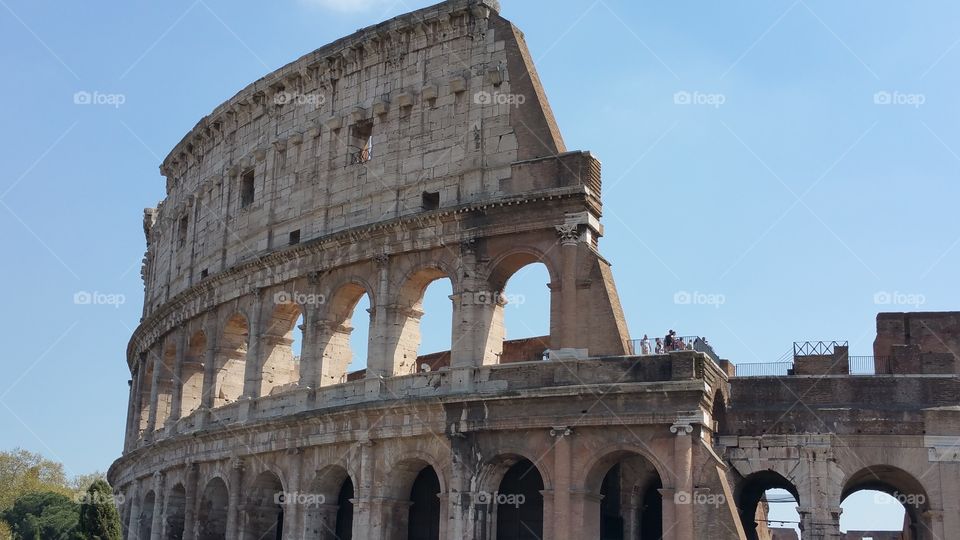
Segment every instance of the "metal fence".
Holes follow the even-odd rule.
[[[794,342],[794,356],[832,355],[836,347],[848,347],[848,341],[807,341],[805,342]]]
[[[744,363],[735,365],[735,377],[781,377],[794,375],[794,361],[782,361],[781,362],[759,363]],[[847,375],[862,376],[887,375],[891,373],[890,357],[858,356],[849,356]]]
[[[789,376],[793,374],[793,362],[774,362],[772,363],[754,363],[736,364],[735,369],[735,377],[778,377]]]
[[[884,375],[891,374],[890,357],[858,356],[850,356],[848,359],[848,373],[851,375]]]

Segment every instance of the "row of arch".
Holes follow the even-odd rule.
[[[524,248],[499,260],[486,280],[466,286],[447,263],[429,262],[401,275],[395,288],[398,293],[383,295],[383,288],[372,284],[373,271],[346,273],[323,293],[305,278],[221,305],[220,315],[189,322],[159,341],[157,347],[144,354],[132,381],[129,441],[164,428],[167,423],[190,415],[201,408],[214,409],[248,398],[256,398],[304,387],[317,388],[346,382],[351,368],[366,368],[366,377],[404,375],[418,372],[424,297],[429,286],[448,279],[452,291],[451,352],[447,362],[469,357],[488,365],[510,360],[504,358],[506,285],[520,270],[548,281],[549,288],[527,291],[520,297],[549,295],[547,315],[551,335],[556,325],[553,317],[557,307],[553,292],[557,278],[548,255]],[[357,305],[369,304],[369,324],[365,363],[357,356],[351,342]],[[529,326],[528,321],[517,321],[521,331]]]
[[[835,508],[838,508],[853,495],[863,492],[883,493],[901,506],[905,513],[905,526],[911,540],[923,540],[937,538],[928,520],[931,503],[929,496],[921,482],[908,472],[890,465],[881,465],[864,468],[849,476],[844,484]],[[810,501],[804,500],[797,486],[775,470],[762,470],[744,477],[738,485],[735,493],[738,511],[748,540],[759,540],[763,537],[761,533],[768,518],[761,506],[766,500],[766,494],[776,491],[788,493],[798,508],[810,506]],[[799,522],[802,528],[804,524],[802,517]],[[874,504],[886,504],[876,500]],[[894,508],[886,507],[887,513]]]
[[[380,503],[379,521],[388,528],[385,537],[395,540],[438,540],[443,537],[447,483],[443,469],[423,459],[404,460],[390,470],[390,478],[381,492],[364,494],[358,491],[358,473],[336,464],[317,471],[304,492],[290,494],[280,472],[266,469],[244,484],[240,497],[231,499],[230,479],[215,474],[198,487],[195,508],[195,536],[188,535],[187,498],[185,484],[178,482],[165,492],[166,502],[159,502],[154,488],[144,493],[137,508],[127,506],[128,539],[147,540],[156,535],[165,540],[192,538],[199,540],[225,540],[234,536],[264,540],[282,540],[286,528],[303,532],[296,537],[330,540],[360,539],[369,529],[358,521],[358,504]],[[590,471],[585,486],[590,491],[596,536],[602,540],[637,540],[661,538],[663,531],[662,480],[656,467],[642,454],[618,450],[597,461]],[[478,538],[502,540],[538,540],[546,537],[551,481],[534,462],[517,454],[497,458],[482,484],[486,491],[471,493],[472,509],[479,517]],[[296,518],[290,518],[289,504],[297,504]],[[232,526],[231,513],[238,513]],[[155,512],[164,513],[158,520]]]

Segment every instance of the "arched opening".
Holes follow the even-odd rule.
[[[283,302],[276,305],[261,340],[262,356],[263,360],[260,375],[260,395],[264,396],[293,389],[300,378],[300,370],[299,353],[294,351],[294,342],[302,343],[302,310],[297,302],[285,297]],[[278,298],[286,293],[278,293]]]
[[[366,369],[367,363],[369,336],[373,323],[370,296],[364,286],[357,282],[350,282],[336,289],[328,300],[326,318],[317,324],[315,346],[320,355],[319,374],[308,374],[308,380],[317,380],[314,386],[327,386],[344,383],[353,378],[350,374]],[[362,373],[357,376],[362,378]]]
[[[201,331],[197,331],[189,340],[183,366],[181,368],[181,377],[182,385],[180,418],[188,416],[198,409],[202,403],[204,368],[204,363],[207,345],[206,335]]]
[[[140,513],[138,523],[139,538],[144,538],[149,539],[151,536],[155,502],[155,495],[153,491],[149,491],[144,497],[141,503]]]
[[[491,321],[488,342],[495,350],[498,363],[506,363],[543,360],[545,351],[555,346],[552,338],[559,331],[552,322],[560,319],[553,314],[559,307],[559,298],[551,286],[550,272],[545,264],[532,254],[518,253],[502,259],[491,275],[489,282],[494,297],[487,309],[491,311],[486,317]]]
[[[166,507],[166,540],[182,540],[184,533],[186,503],[185,490],[182,484],[176,484],[167,496]]]
[[[248,531],[254,539],[265,540],[281,540],[284,511],[282,504],[283,500],[281,496],[284,492],[280,479],[273,472],[262,472],[254,481],[247,499],[247,515]]]
[[[845,484],[841,494],[841,508],[844,509],[840,519],[841,532],[857,533],[890,532],[903,532],[903,537],[912,540],[923,540],[935,538],[926,514],[929,509],[929,501],[925,490],[918,480],[904,470],[890,466],[874,466],[863,469],[850,477]]]
[[[222,479],[214,478],[207,483],[201,498],[197,515],[197,540],[225,540],[229,502],[228,491]]]
[[[351,540],[353,527],[353,509],[354,487],[352,482],[348,476],[344,481],[337,499],[337,509],[335,531],[335,540]]]
[[[543,494],[544,484],[541,474],[534,464],[527,459],[523,459],[509,468],[500,483],[498,491],[494,494],[489,494],[489,504],[496,504],[496,540],[538,540],[543,538]]]
[[[146,354],[140,368],[143,372],[140,377],[139,404],[138,433],[138,438],[145,435],[148,427],[151,407],[151,396],[154,370],[155,366],[154,357],[150,354]]]
[[[386,309],[388,336],[387,342],[388,356],[393,358],[392,366],[386,366],[392,375],[404,375],[423,371],[423,364],[428,364],[430,370],[450,365],[451,336],[453,319],[452,284],[443,270],[433,267],[420,270],[411,275],[404,284],[398,296],[397,305]],[[427,353],[435,353],[427,355],[421,362],[419,358]]]
[[[223,334],[215,363],[216,381],[214,392],[214,406],[218,407],[237,401],[243,392],[245,365],[247,358],[249,330],[247,318],[238,312],[227,320],[223,330]]]
[[[585,509],[587,530],[595,530],[598,538],[602,540],[636,540],[659,539],[663,534],[662,480],[656,468],[646,457],[634,452],[620,451],[605,457],[594,466],[588,476],[587,490],[594,497],[588,497]]]
[[[353,509],[354,485],[347,471],[341,466],[333,465],[325,468],[317,473],[310,486],[310,495],[317,495],[317,504],[307,504],[305,511],[305,538],[319,538],[325,540],[351,540],[353,528]]]
[[[432,467],[428,466],[420,470],[413,483],[409,498],[410,504],[408,516],[407,540],[439,540],[440,514],[440,501],[439,497],[441,490],[438,476]]]
[[[758,540],[769,537],[771,527],[799,530],[799,515],[797,511],[799,496],[797,489],[791,482],[775,471],[767,470],[754,473],[741,480],[736,491],[736,501],[741,522],[748,540]]]
[[[164,349],[164,351],[159,368],[159,377],[156,378],[157,388],[155,430],[159,431],[163,429],[167,421],[170,417],[172,400],[172,392],[174,381],[173,376],[176,359],[176,346],[173,340],[168,340],[168,344]]]

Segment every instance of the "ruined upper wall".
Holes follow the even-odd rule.
[[[948,354],[954,357],[960,356],[960,312],[916,312],[912,313],[878,313],[877,318],[877,336],[874,343],[874,354],[878,357],[895,357],[894,346],[911,346],[918,347],[920,353],[935,353]]]
[[[160,169],[167,180],[167,198],[144,218],[148,247],[143,270],[146,291],[145,314],[208,276],[297,242],[305,242],[341,231],[421,213],[563,187],[590,186],[599,207],[599,163],[586,154],[564,155],[564,145],[521,33],[498,14],[496,0],[452,0],[368,27],[315,51],[251,84],[199,122],[165,159]]]

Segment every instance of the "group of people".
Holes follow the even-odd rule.
[[[675,351],[694,350],[694,340],[692,339],[686,343],[683,337],[678,337],[675,331],[671,329],[663,338],[659,337],[655,339],[655,343],[654,354],[662,354]],[[640,342],[641,350],[641,355],[647,355],[651,354],[651,345],[648,335],[644,334]]]

